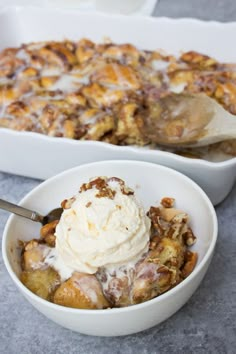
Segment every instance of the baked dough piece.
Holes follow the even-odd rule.
[[[69,41],[65,41],[63,42],[54,42],[42,43],[42,46],[38,46],[33,47],[33,46],[27,48],[27,52],[32,60],[37,60],[38,65],[36,66],[46,67],[58,67],[66,71],[68,70],[77,62],[76,57],[74,52],[75,48],[73,43]],[[35,67],[35,61],[34,64]]]
[[[115,133],[118,140],[122,144],[131,144],[144,145],[148,143],[148,140],[144,137],[142,132],[143,128],[143,120],[139,111],[139,106],[135,103],[128,103],[121,106],[117,113],[117,127]]]
[[[136,271],[136,275],[133,283],[131,299],[131,303],[134,304],[141,303],[145,301],[149,300],[155,297],[168,290],[172,285],[177,284],[174,278],[171,270],[167,267],[154,262],[145,260],[145,261],[138,265]]]
[[[160,207],[151,207],[148,214],[152,222],[151,235],[151,239],[148,252],[145,257],[138,262],[134,267],[124,266],[116,270],[111,271],[103,269],[96,275],[104,287],[104,293],[114,307],[121,307],[144,302],[158,296],[176,285],[189,275],[193,270],[197,261],[197,254],[191,251],[186,247],[193,245],[196,239],[191,229],[188,224],[188,215],[180,210],[173,207],[174,203],[174,198],[163,198]]]
[[[101,309],[109,307],[109,304],[103,294],[100,284],[94,275],[90,275],[76,272],[66,282],[62,283],[56,291],[54,295],[53,302],[59,305],[75,308],[86,309]]]
[[[39,243],[39,241],[34,239],[26,243],[24,247],[24,251],[22,255],[22,266],[23,270],[28,271],[29,271],[46,267],[44,263],[44,261],[50,249],[45,244]]]
[[[95,52],[95,44],[91,41],[87,39],[81,39],[76,45],[76,56],[79,64],[81,64],[85,63],[90,60],[94,56]]]
[[[134,46],[130,44],[124,44],[118,45],[112,44],[107,47],[108,48],[103,50],[103,54],[102,54],[104,58],[109,59],[120,62],[121,64],[130,65],[135,67],[139,65],[142,57],[145,54],[140,51]]]
[[[128,96],[124,90],[113,89],[102,86],[96,83],[91,83],[93,84],[84,87],[81,91],[84,96],[88,101],[92,107],[104,108],[108,108],[114,106],[112,105],[116,104]]]
[[[91,109],[84,111],[79,117],[79,122],[81,126],[81,128],[84,132],[84,134],[81,139],[82,140],[99,140],[106,134],[112,131],[115,127],[115,122],[113,116],[110,115],[98,109]]]
[[[16,71],[20,69],[24,65],[24,61],[21,59],[16,57],[17,49],[13,49],[13,48],[9,50],[5,49],[0,55],[0,79],[1,77],[3,78],[5,77],[10,78],[14,76]]]
[[[92,82],[95,82],[105,86],[112,87],[118,89],[128,89],[137,90],[141,88],[141,84],[140,79],[138,74],[132,67],[115,63],[108,63],[103,66],[94,72],[91,77]]]
[[[37,295],[46,300],[50,301],[52,300],[52,296],[57,286],[58,287],[60,283],[60,278],[58,274],[53,268],[49,267],[45,269],[38,269],[30,271],[23,271],[21,275],[21,280],[24,285],[30,290]]]

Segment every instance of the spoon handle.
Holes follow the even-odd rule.
[[[2,199],[0,199],[0,209],[2,209],[18,215],[37,222],[41,222],[41,221],[43,217],[39,214],[34,211],[27,209],[9,202]]]

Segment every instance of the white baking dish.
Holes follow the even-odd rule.
[[[119,43],[129,42],[141,48],[152,50],[160,48],[177,55],[181,50],[196,50],[213,56],[220,61],[231,62],[236,62],[236,48],[233,44],[236,33],[236,23],[226,23],[206,22],[190,19],[174,20],[176,19],[115,16],[94,13],[82,13],[70,10],[60,10],[33,8],[11,8],[0,11],[0,28],[1,38],[0,49],[11,46],[17,46],[26,42],[46,40],[62,40],[66,38],[77,40],[84,36],[96,41],[100,41],[108,37],[113,41]],[[88,162],[112,159],[125,159],[142,160],[166,165],[186,174],[197,182],[206,192],[215,205],[222,201],[230,191],[236,179],[236,158],[221,162],[210,162],[203,160],[185,158],[171,153],[143,148],[115,146],[100,142],[80,141],[74,141],[62,138],[53,138],[34,133],[25,132],[16,132],[5,129],[0,129],[0,170],[26,176],[45,179],[65,169]]]

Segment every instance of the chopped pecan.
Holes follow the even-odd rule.
[[[75,201],[75,197],[71,197],[73,198],[63,200],[61,203],[61,207],[64,209],[68,209],[71,208],[72,203]]]
[[[55,234],[55,230],[57,225],[59,221],[60,220],[55,220],[43,226],[40,231],[41,239],[43,239],[49,246],[54,247],[55,245],[55,241],[56,239]]]
[[[182,277],[185,278],[192,272],[196,265],[198,257],[197,253],[193,252],[192,252],[188,250],[188,251],[185,252],[184,259],[184,265],[182,269],[181,268]]]
[[[164,198],[162,198],[161,203],[162,206],[166,208],[172,208],[174,205],[175,200],[174,198],[166,197]]]
[[[183,235],[183,240],[186,245],[189,246],[193,245],[196,241],[196,237],[193,232],[191,228],[189,226],[187,230],[185,233],[183,233],[182,237]]]

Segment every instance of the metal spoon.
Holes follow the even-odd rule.
[[[45,216],[43,216],[36,212],[25,208],[14,204],[9,202],[2,199],[0,199],[0,209],[2,209],[18,215],[26,218],[36,222],[40,222],[43,226],[44,225],[55,220],[59,220],[63,210],[62,208],[58,208],[54,209],[51,211]]]
[[[159,100],[151,107],[144,124],[144,134],[154,143],[178,147],[183,146],[196,147],[209,145],[218,142],[230,139],[236,138],[236,117],[228,112],[219,104],[213,99],[203,94],[174,94],[164,97]]]

